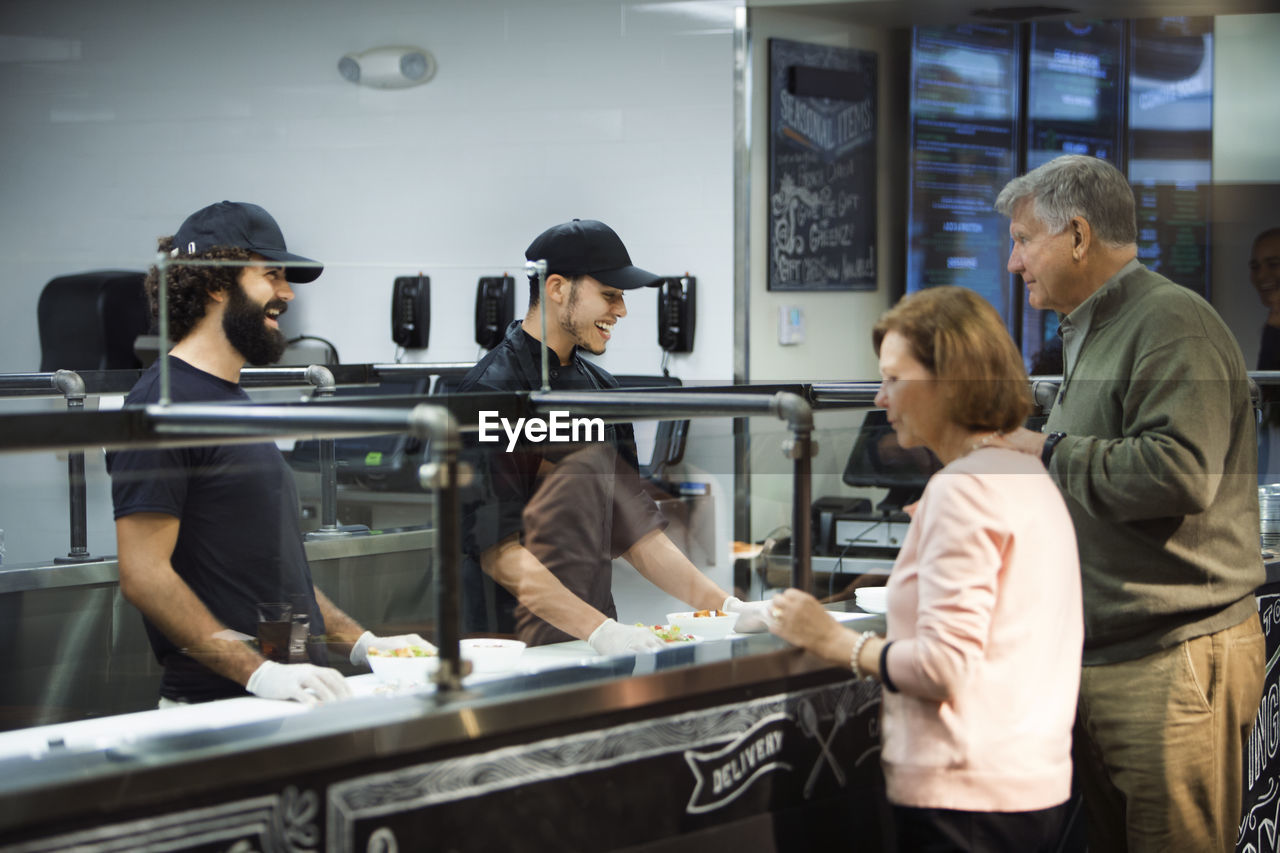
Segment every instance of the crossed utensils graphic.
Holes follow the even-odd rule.
[[[810,773],[806,782],[803,795],[806,800],[811,798],[812,792],[824,763],[830,766],[836,779],[843,788],[847,783],[844,771],[832,753],[830,747],[835,735],[849,719],[850,711],[846,704],[850,686],[846,684],[837,701],[834,712],[834,723],[824,739],[820,734],[818,716],[812,702],[808,698],[800,699],[797,709],[801,731],[818,742],[821,752]]]

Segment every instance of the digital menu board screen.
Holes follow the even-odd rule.
[[[1019,29],[1011,24],[974,24],[942,28],[916,28],[913,32],[910,117],[911,125],[910,197],[908,235],[907,292],[944,284],[963,285],[985,296],[1009,324],[1014,311],[1006,266],[1009,245],[1007,221],[993,210],[995,195],[1017,172]]]
[[[1062,21],[1031,24],[1027,81],[1026,140],[1026,167],[1029,171],[1062,154],[1080,154],[1099,157],[1122,169],[1125,29],[1122,21]],[[1022,301],[1022,352],[1030,368],[1037,371],[1057,372],[1053,358],[1038,358],[1041,354],[1053,351],[1058,324],[1058,315],[1028,306],[1020,280],[1014,281],[1013,289]]]
[[[1129,143],[1128,176],[1137,200],[1139,260],[1149,268],[1209,298],[1209,194],[1211,186],[1213,62],[1213,19],[1209,17],[1169,17],[1133,21],[1129,83]]]
[[[1048,23],[1036,23],[1031,26],[1027,87],[1027,171],[1063,154],[1087,154],[1120,165],[1122,134],[1121,114],[1123,85],[1124,27],[1120,21],[1065,21]]]
[[[907,292],[943,284],[961,285],[979,292],[996,307],[1020,343],[1029,366],[1055,346],[1058,316],[1030,308],[1020,282],[1005,271],[1010,246],[1006,219],[991,210],[995,196],[1010,179],[1065,153],[1102,157],[1127,173],[1137,201],[1139,261],[1209,298],[1209,199],[1212,157],[1213,25],[1212,17],[1169,17],[1126,21],[1053,21],[1021,25],[979,24],[913,30],[910,115],[911,142],[907,272]]]

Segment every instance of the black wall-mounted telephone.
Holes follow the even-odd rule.
[[[514,319],[515,307],[514,278],[508,275],[501,276],[480,277],[477,288],[475,307],[475,340],[478,345],[487,350],[493,349],[503,340],[507,328]]]
[[[401,276],[394,279],[391,321],[391,337],[396,344],[407,349],[414,348],[426,348],[428,344],[430,317],[430,278],[420,274],[416,276]]]
[[[669,352],[687,353],[692,351],[694,342],[696,311],[696,278],[687,274],[682,277],[668,277],[663,279],[658,291],[658,342],[660,347]]]

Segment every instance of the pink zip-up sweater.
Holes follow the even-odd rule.
[[[918,506],[887,585],[887,670],[899,693],[883,693],[882,756],[889,800],[897,805],[980,811],[1030,811],[1052,807],[1068,800],[1072,769],[1069,751],[1080,676],[1083,629],[1080,572],[1073,526],[1062,497],[1036,457],[1010,450],[986,447],[955,460],[932,477]]]

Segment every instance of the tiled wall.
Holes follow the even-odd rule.
[[[0,290],[5,317],[33,320],[40,287],[53,275],[108,266],[140,268],[149,261],[157,235],[171,233],[189,211],[223,198],[259,201],[276,215],[292,248],[331,263],[318,285],[304,289],[285,321],[286,331],[332,339],[346,363],[393,360],[388,314],[393,276],[424,271],[433,279],[431,346],[412,360],[463,361],[477,356],[470,322],[477,276],[507,271],[519,275],[525,246],[543,227],[574,217],[604,219],[621,233],[636,263],[660,274],[697,274],[701,311],[696,352],[673,360],[673,372],[688,378],[731,378],[732,186],[732,3],[571,2],[567,0],[280,0],[207,4],[53,0],[8,5],[0,24],[0,251],[6,271]],[[341,55],[388,43],[418,45],[434,54],[439,70],[428,84],[396,92],[350,85],[335,70]],[[636,293],[604,364],[616,372],[657,372],[655,294]],[[36,370],[40,355],[34,323],[22,322],[0,336],[0,372]],[[526,289],[521,281],[517,310],[523,313]]]
[[[733,171],[733,2],[648,3],[593,0],[230,0],[214,4],[128,0],[25,0],[5,3],[0,23],[0,372],[30,372],[40,365],[35,306],[42,286],[53,276],[97,268],[145,268],[160,234],[171,234],[188,212],[223,198],[257,201],[276,215],[292,248],[330,264],[320,281],[303,287],[283,323],[286,332],[329,338],[347,363],[391,361],[397,356],[388,325],[392,279],[421,271],[433,278],[430,347],[407,360],[457,362],[476,358],[472,321],[476,278],[506,271],[518,276],[517,313],[524,313],[528,290],[521,278],[524,248],[543,227],[575,217],[602,219],[618,229],[637,264],[662,275],[695,274],[700,287],[696,352],[671,358],[675,376],[724,382],[732,379]],[[8,563],[43,560],[66,552],[66,461],[47,453],[0,459],[0,527],[8,530]],[[396,43],[425,47],[439,63],[434,79],[420,87],[386,92],[355,86],[338,76],[337,62],[344,54]],[[603,364],[619,373],[658,373],[655,293],[634,293]],[[109,493],[100,455],[89,455],[89,551],[115,553]]]

